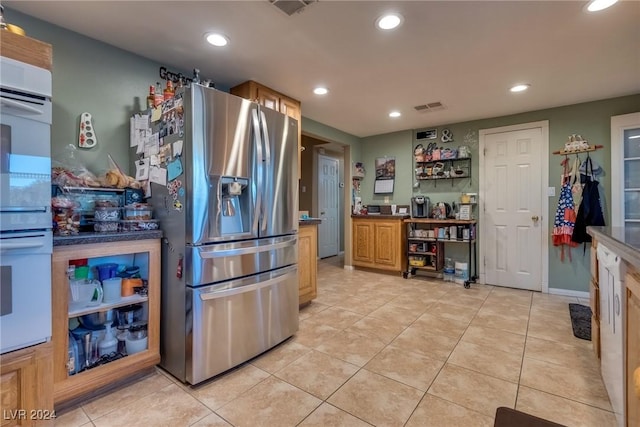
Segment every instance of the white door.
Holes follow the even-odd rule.
[[[481,276],[484,269],[484,283],[514,288],[541,291],[547,291],[546,277],[547,251],[547,199],[542,195],[548,175],[548,162],[546,158],[548,151],[548,127],[547,122],[480,131],[480,153],[484,153],[480,160],[480,194],[481,210],[478,236],[482,243]]]
[[[322,220],[318,227],[318,253],[320,258],[324,258],[338,254],[338,221],[339,165],[338,160],[334,158],[318,155],[318,210],[319,216]]]

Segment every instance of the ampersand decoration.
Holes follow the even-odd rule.
[[[442,143],[452,142],[453,140],[453,136],[450,130],[448,129],[443,129],[441,139]]]

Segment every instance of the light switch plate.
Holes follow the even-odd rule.
[[[384,198],[384,202],[385,204],[389,203],[390,200],[388,196],[385,196]]]
[[[552,197],[556,195],[555,187],[551,186],[553,187],[548,187],[547,191],[547,195],[550,197]]]

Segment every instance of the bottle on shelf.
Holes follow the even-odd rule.
[[[173,86],[173,82],[171,80],[167,80],[166,87],[163,93],[163,97],[165,101],[170,99],[174,97],[175,93],[175,90]]]
[[[443,275],[444,281],[448,281],[452,282],[454,281],[455,273],[455,264],[452,258],[447,257],[444,264]]]
[[[103,339],[99,341],[98,345],[99,351],[99,356],[107,355],[117,351],[118,342],[112,331],[111,325],[110,323],[105,325],[106,329],[105,335]]]
[[[156,84],[154,94],[154,107],[157,107],[161,105],[164,100],[164,97],[162,88],[160,82],[156,82]]]
[[[149,94],[147,97],[147,108],[153,108],[155,105],[155,87],[154,85],[150,85],[149,90]]]

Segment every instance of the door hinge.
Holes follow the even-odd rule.
[[[485,147],[483,150],[483,155],[486,156],[487,149]]]
[[[483,259],[483,266],[487,267],[486,266],[486,256],[484,256]]]

